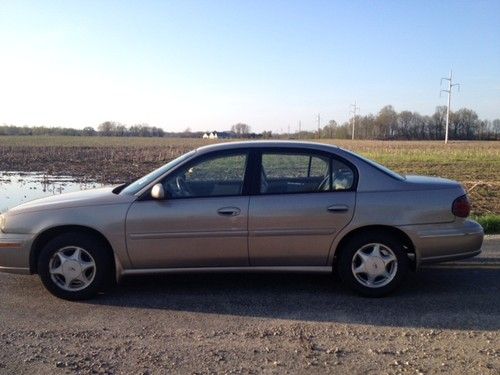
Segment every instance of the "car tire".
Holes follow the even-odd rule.
[[[343,246],[339,257],[338,270],[342,282],[361,295],[369,297],[381,297],[390,293],[396,289],[407,274],[409,266],[409,258],[401,242],[397,237],[384,234],[370,232],[353,237]]]
[[[81,233],[64,233],[50,240],[42,249],[38,259],[38,273],[44,285],[54,295],[65,300],[82,300],[89,299],[95,296],[107,286],[112,278],[113,269],[112,256],[105,243],[95,236]]]

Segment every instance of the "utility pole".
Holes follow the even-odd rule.
[[[450,73],[449,78],[441,78],[441,86],[443,81],[444,80],[448,81],[448,90],[442,89],[441,88],[440,95],[442,91],[448,93],[447,116],[446,118],[445,139],[445,143],[446,145],[448,141],[449,125],[450,109],[451,101],[451,97],[452,89],[454,86],[458,86],[458,90],[460,91],[460,84],[458,83],[453,84],[452,81],[452,71],[450,68]]]
[[[356,114],[359,109],[359,106],[357,106],[357,102],[355,100],[354,104],[351,104],[350,107],[350,114],[352,114],[352,140],[356,139],[355,138],[355,128]]]
[[[299,119],[298,128],[298,133],[299,133],[298,135],[298,139],[302,138],[301,137],[301,122]]]
[[[320,115],[318,112],[318,118],[317,116],[318,124],[318,139],[321,138],[321,134],[320,119]]]

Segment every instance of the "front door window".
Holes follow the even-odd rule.
[[[246,165],[248,157],[246,153],[235,154],[211,157],[187,166],[178,171],[171,176],[167,177],[163,184],[169,198],[190,198],[232,196],[237,196],[242,194]]]

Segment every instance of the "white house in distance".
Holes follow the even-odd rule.
[[[207,132],[203,134],[203,139],[218,139],[218,135],[216,131],[212,132]]]

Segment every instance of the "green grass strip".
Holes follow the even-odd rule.
[[[485,234],[500,234],[500,215],[498,214],[485,214],[487,215],[477,216],[473,216],[474,221],[475,220],[483,227]]]

